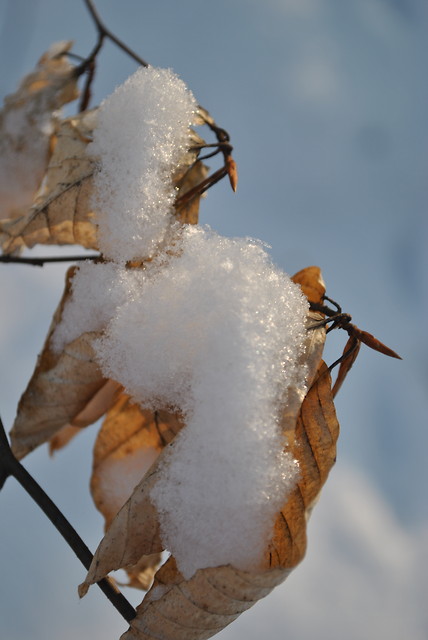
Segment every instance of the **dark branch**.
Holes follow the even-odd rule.
[[[56,528],[88,571],[93,558],[93,555],[75,530],[58,508],[13,454],[10,448],[1,418],[0,419],[0,488],[8,476],[13,476],[36,503]],[[129,622],[135,617],[136,611],[110,580],[106,578],[97,583],[99,587],[125,620]]]
[[[99,36],[99,42],[101,39],[101,45],[104,38],[108,38],[128,55],[132,58],[139,64],[145,67],[149,66],[147,62],[138,55],[117,37],[104,25],[92,0],[84,0],[86,6],[96,26]],[[93,61],[95,56],[91,57]]]
[[[44,264],[49,263],[74,262],[87,260],[91,260],[95,261],[100,259],[100,254],[96,255],[92,255],[84,256],[86,255],[72,256],[48,257],[41,257],[27,258],[9,255],[0,255],[0,262],[7,263],[25,264],[29,265],[42,267]]]

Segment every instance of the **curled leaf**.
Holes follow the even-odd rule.
[[[93,333],[84,333],[69,344],[58,354],[51,349],[51,336],[61,318],[65,303],[70,294],[72,276],[75,268],[71,268],[68,273],[64,295],[55,314],[42,352],[38,359],[35,370],[25,391],[19,402],[17,414],[11,433],[12,448],[17,458],[22,458],[36,447],[47,441],[65,425],[73,424],[76,419],[76,426],[85,426],[104,413],[113,400],[119,386],[117,383],[108,383],[95,360],[92,345],[93,340],[99,334]]]
[[[306,525],[313,506],[335,460],[337,439],[339,429],[335,413],[331,391],[331,379],[326,366],[323,362],[319,368],[316,379],[303,402],[297,422],[293,446],[293,452],[299,462],[301,473],[299,483],[278,515],[272,538],[266,550],[264,567],[258,572],[243,572],[229,565],[198,570],[189,580],[185,580],[178,570],[173,557],[157,572],[153,586],[137,609],[137,615],[132,621],[129,630],[121,636],[121,640],[201,640],[213,636],[236,619],[240,614],[269,593],[276,586],[285,580],[294,566],[303,558],[306,547]]]
[[[4,253],[16,252],[24,247],[30,248],[37,244],[79,244],[86,248],[97,249],[95,216],[91,204],[93,178],[96,162],[95,158],[86,153],[86,148],[91,139],[93,130],[96,124],[96,109],[63,120],[57,129],[55,147],[48,166],[44,182],[30,210],[24,215],[13,220],[5,220],[0,227],[0,234]]]
[[[108,411],[95,443],[92,475],[91,480],[91,491],[96,506],[105,518],[105,528],[107,529],[119,510],[130,496],[136,486],[158,456],[164,446],[173,439],[182,426],[182,422],[179,416],[170,412],[145,410],[134,404],[126,394],[122,393]],[[129,579],[129,585],[147,590],[152,582],[154,574],[161,560],[160,554],[143,555],[135,564],[126,568]]]
[[[86,148],[92,137],[93,131],[96,125],[97,108],[63,120],[58,128],[54,150],[47,171],[43,186],[29,211],[18,218],[0,223],[0,238],[4,254],[18,251],[24,247],[30,248],[37,244],[78,244],[89,249],[98,249],[97,238],[97,220],[92,204],[97,158],[88,154]],[[183,157],[172,179],[179,195],[185,194],[204,179],[208,171],[207,167],[200,162],[196,162],[197,152],[189,150]],[[194,224],[198,223],[198,213],[200,196],[176,206],[176,216],[181,222]],[[192,129],[189,133],[189,147],[203,141]]]
[[[74,68],[69,62],[66,55],[72,44],[71,42],[61,42],[53,45],[41,58],[35,70],[23,79],[19,88],[15,93],[6,97],[4,106],[0,114],[0,218],[14,218],[24,213],[32,203],[33,197],[43,178],[49,158],[51,138],[57,119],[57,110],[63,105],[77,98],[78,94]]]
[[[81,598],[86,593],[90,585],[96,582],[113,570],[136,564],[142,556],[161,552],[163,548],[160,538],[160,532],[157,512],[150,500],[150,494],[152,487],[156,480],[157,469],[153,469],[144,477],[144,483],[140,483],[125,504],[111,523],[95,554],[86,579],[79,587],[79,594]]]
[[[294,282],[300,286],[304,295],[308,298],[309,302],[321,304],[326,290],[324,281],[322,277],[320,268],[316,266],[311,266],[303,269],[290,278]]]
[[[107,529],[119,510],[130,496],[134,488],[148,470],[166,444],[173,439],[182,426],[179,415],[163,411],[144,410],[130,400],[129,396],[122,392],[108,411],[97,437],[94,447],[93,467],[91,481],[91,491],[95,504],[105,518],[105,525]]]

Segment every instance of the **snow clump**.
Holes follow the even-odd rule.
[[[72,294],[51,342],[57,351],[85,331],[104,331],[93,346],[103,374],[123,385],[126,391],[142,408],[179,410],[187,423],[163,455],[151,498],[159,513],[162,539],[187,579],[198,569],[229,564],[244,570],[256,569],[272,532],[275,517],[298,478],[298,466],[280,432],[280,417],[287,400],[287,388],[294,387],[304,395],[306,367],[301,364],[306,334],[307,300],[287,275],[274,266],[260,242],[245,238],[225,238],[206,227],[175,224],[173,246],[164,243],[172,217],[173,191],[170,174],[186,148],[187,130],[196,102],[184,86],[169,70],[141,69],[103,104],[96,138],[89,152],[98,154],[102,162],[97,177],[100,248],[113,262],[106,264],[81,264],[74,278]],[[152,258],[140,269],[127,269],[125,261],[143,256]]]
[[[95,130],[93,142],[87,148],[88,153],[100,158],[100,167],[96,174],[94,187],[96,196],[94,202],[99,228],[99,248],[105,257],[120,263],[144,257],[152,257],[164,239],[167,229],[173,222],[173,207],[175,192],[171,176],[189,145],[189,127],[192,123],[197,106],[195,99],[183,82],[170,69],[145,68],[141,67],[122,85],[100,105],[98,116],[98,126]]]

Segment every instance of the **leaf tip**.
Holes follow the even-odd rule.
[[[83,598],[86,594],[87,593],[89,588],[89,584],[85,581],[79,585],[78,588],[78,592],[79,598]]]

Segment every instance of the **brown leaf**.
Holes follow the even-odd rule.
[[[59,126],[55,148],[47,170],[42,192],[38,195],[32,207],[25,215],[13,220],[6,220],[0,223],[0,237],[4,253],[16,252],[24,247],[30,248],[37,244],[78,244],[89,249],[97,250],[97,227],[96,216],[91,204],[97,158],[86,154],[86,146],[91,140],[96,123],[97,108],[66,119]],[[179,195],[184,194],[204,179],[208,170],[206,166],[199,162],[194,165],[197,155],[196,151],[190,150],[183,157],[172,179]],[[194,224],[198,223],[199,196],[186,203],[176,207],[176,215],[181,222]],[[189,131],[189,146],[203,142],[195,132]]]
[[[90,585],[96,582],[113,570],[134,565],[144,556],[161,552],[163,548],[160,538],[160,532],[157,512],[150,500],[150,492],[155,482],[158,471],[156,463],[145,476],[143,481],[137,487],[111,523],[94,556],[90,569],[85,580],[79,587],[79,594],[81,598],[86,593]]]
[[[73,437],[74,438],[85,427],[92,424],[102,417],[110,407],[113,400],[122,387],[118,383],[113,380],[108,380],[100,388],[79,413],[73,418],[72,423],[64,426],[49,440],[49,452],[51,454],[67,445]]]
[[[90,203],[96,159],[86,153],[86,148],[91,139],[96,122],[96,109],[66,119],[61,122],[56,135],[56,142],[43,185],[30,210],[24,215],[16,219],[4,221],[0,226],[0,234],[4,253],[16,252],[24,247],[30,248],[37,244],[79,244],[86,248],[97,249],[96,228],[95,216]]]
[[[61,42],[54,45],[41,58],[35,70],[23,79],[19,88],[15,93],[6,97],[4,107],[0,113],[0,203],[1,211],[0,218],[14,218],[24,213],[32,203],[33,197],[43,178],[49,158],[51,137],[57,118],[57,110],[63,105],[77,98],[78,94],[74,67],[69,63],[66,54],[73,43]]]
[[[175,184],[178,190],[177,197],[184,196],[205,179],[208,173],[208,167],[201,162],[197,162],[186,171],[182,178],[178,179]],[[202,196],[198,194],[190,200],[183,199],[181,202],[177,201],[176,207],[176,216],[179,221],[186,224],[197,224],[199,216],[199,208],[200,200]]]
[[[278,516],[272,540],[267,549],[264,567],[258,572],[244,572],[229,566],[200,569],[187,581],[179,574],[173,557],[157,572],[153,586],[137,609],[137,616],[132,620],[130,629],[121,636],[121,640],[201,640],[211,637],[235,620],[240,614],[269,593],[276,586],[285,580],[291,570],[304,556],[306,545],[306,521],[335,460],[338,428],[331,392],[331,380],[326,365],[321,363],[316,378],[300,409],[292,451],[299,461],[301,472],[300,481]]]
[[[342,357],[345,357],[341,362],[333,388],[332,392],[334,397],[336,396],[342,385],[347,375],[354,363],[358,355],[360,349],[361,343],[355,336],[351,335],[348,340],[345,346]]]
[[[50,438],[48,443],[49,449],[49,453],[52,457],[55,452],[63,448],[76,436],[82,431],[82,428],[70,424],[66,424],[57,431],[54,436]]]
[[[278,515],[275,525],[275,532],[265,558],[266,567],[279,567],[290,570],[303,559],[306,547],[306,521],[325,481],[336,459],[336,444],[339,432],[339,427],[336,417],[331,388],[331,378],[327,366],[322,362],[318,370],[316,379],[305,398],[299,413],[292,452],[299,463],[300,471],[300,479],[297,486]]]
[[[95,442],[91,490],[95,504],[104,517],[106,529],[159,454],[164,446],[171,441],[182,426],[179,416],[165,411],[157,411],[145,410],[134,404],[126,394],[122,393],[108,412]],[[126,568],[129,578],[128,585],[147,590],[152,582],[154,574],[161,560],[160,554],[142,555],[135,565]]]
[[[108,411],[95,443],[91,484],[92,496],[97,507],[104,516],[106,528],[129,497],[136,486],[167,443],[171,441],[182,427],[182,423],[177,415],[163,411],[144,410],[130,400],[129,396],[122,392]]]
[[[85,333],[67,345],[62,352],[56,353],[51,349],[50,342],[53,331],[61,319],[64,305],[70,294],[73,268],[68,271],[65,292],[55,314],[43,350],[39,358],[34,372],[26,390],[20,400],[16,418],[10,435],[14,454],[21,459],[34,448],[47,441],[65,425],[73,424],[76,419],[78,426],[85,426],[105,412],[106,408],[113,399],[119,385],[112,383],[106,386],[107,381],[103,376],[94,358],[92,342],[99,334],[93,333]]]
[[[251,607],[261,598],[269,594],[273,588],[284,580],[284,570],[274,570],[257,575],[238,570],[229,565],[220,567],[198,570],[190,580],[184,580],[176,567],[174,559],[170,558],[158,572],[153,586],[137,609],[137,616],[132,620],[130,629],[121,636],[121,640],[201,640],[211,637],[233,622],[239,615]]]
[[[299,284],[305,296],[308,298],[309,302],[322,304],[324,295],[326,290],[324,281],[322,277],[320,268],[316,266],[311,266],[303,269],[290,278],[294,283]]]

